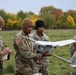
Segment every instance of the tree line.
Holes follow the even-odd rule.
[[[16,13],[18,14],[10,13],[5,12],[2,8],[0,11],[0,16],[2,16],[5,22],[5,25],[3,29],[6,30],[15,30],[18,29],[16,30],[21,29],[21,24],[23,19],[27,17],[31,18],[34,23],[34,27],[35,26],[35,22],[37,19],[41,19],[44,20],[46,29],[72,29],[76,28],[76,10],[72,10],[70,9],[65,12],[64,13],[61,9],[53,7],[54,6],[45,6],[41,8],[38,15],[32,12],[33,11],[27,12],[25,12],[21,10],[18,12]]]

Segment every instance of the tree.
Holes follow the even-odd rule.
[[[54,8],[56,7],[51,6],[45,6],[40,9],[40,14],[48,14],[50,10],[51,12],[56,9]]]
[[[53,29],[55,25],[56,21],[56,17],[54,15],[48,16],[50,15],[46,15],[44,19],[43,19],[45,23],[46,28],[49,29]]]
[[[34,24],[35,27],[35,25],[36,20],[40,19],[39,18],[39,16],[34,14],[35,15],[30,15],[29,18],[31,18]]]
[[[76,10],[68,10],[66,13],[71,16],[74,17],[75,14],[76,16]]]
[[[64,14],[63,13],[61,9],[56,9],[51,13],[56,16],[56,21],[59,19],[60,15]]]
[[[17,15],[12,13],[7,13],[7,19],[16,20],[17,19]]]
[[[52,6],[45,6],[41,8],[39,14],[42,16],[49,14],[49,12],[52,12],[55,8]]]
[[[21,10],[17,13],[17,17],[19,20],[19,18],[23,19],[27,17],[27,13],[25,13]]]
[[[66,28],[67,24],[66,25],[67,20],[66,20],[68,15],[69,14],[65,13],[61,15],[60,16],[56,24],[56,28],[61,29],[62,29]]]
[[[1,8],[0,12],[0,16],[4,19],[5,24],[3,28],[5,29],[5,28],[7,21],[7,17],[8,19],[7,13],[3,10]]]
[[[72,16],[69,15],[67,18],[67,24],[69,28],[71,28],[75,26],[75,23],[72,17]]]

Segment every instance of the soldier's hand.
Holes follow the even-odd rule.
[[[4,48],[4,50],[2,52],[2,56],[6,56],[4,55],[9,54],[13,51],[8,47]]]

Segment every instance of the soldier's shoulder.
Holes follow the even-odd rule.
[[[33,33],[28,36],[30,37],[35,36],[33,34]]]
[[[22,39],[22,35],[18,33],[15,37],[14,40],[16,41],[17,40],[21,40]]]
[[[15,36],[14,41],[15,44],[18,45],[21,43],[22,39],[23,38],[19,35],[17,36]]]
[[[49,38],[45,33],[44,36],[46,39],[50,39]]]
[[[0,44],[2,47],[4,42],[2,37],[0,35]]]
[[[17,33],[15,37],[17,38],[21,38],[22,32],[20,31],[21,32]]]
[[[35,33],[33,33],[28,36],[31,38],[35,36]]]

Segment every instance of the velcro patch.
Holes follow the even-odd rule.
[[[16,44],[19,44],[21,40],[19,39],[17,39],[16,42]]]

